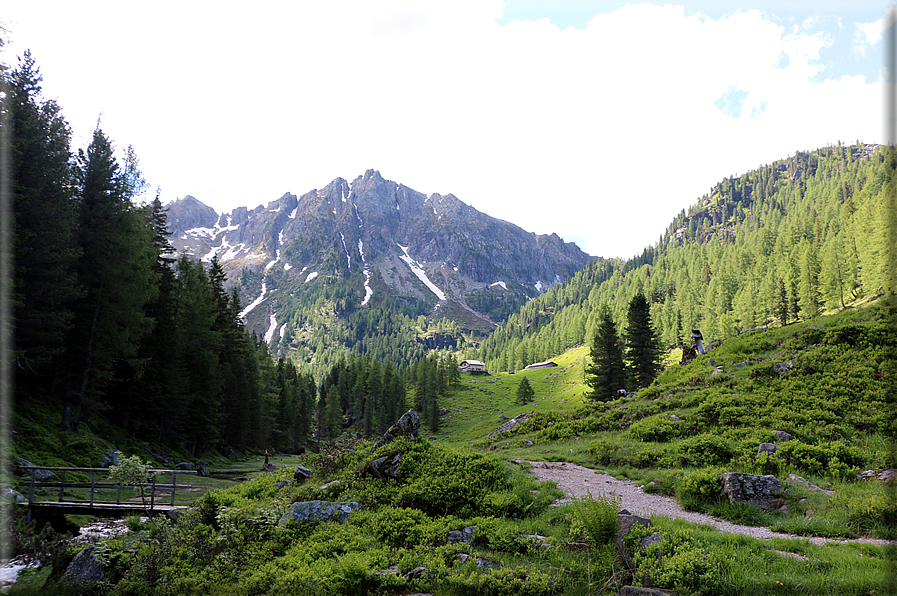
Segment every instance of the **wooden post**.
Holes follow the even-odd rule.
[[[61,503],[64,499],[64,488],[65,482],[66,470],[62,470],[61,481],[61,485],[59,489],[58,500]]]
[[[29,497],[29,519],[30,517],[31,506],[33,502],[35,478],[36,474],[35,470],[31,470],[31,479]]]
[[[156,478],[155,474],[153,474],[152,479],[152,486],[150,498],[151,503],[150,504],[151,511],[154,507],[154,502]]]
[[[95,482],[96,472],[94,471],[92,472],[91,473],[91,485],[90,502],[90,506],[92,509],[94,502],[95,486]]]
[[[176,472],[172,472],[172,484],[171,503],[170,501],[171,506],[174,506],[175,502],[176,480]]]

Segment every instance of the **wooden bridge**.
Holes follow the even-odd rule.
[[[131,486],[122,485],[112,482],[107,478],[96,479],[98,474],[105,476],[109,474],[109,468],[77,468],[67,467],[21,466],[31,477],[28,500],[18,505],[28,508],[28,522],[34,511],[52,511],[67,514],[84,514],[100,516],[118,516],[138,514],[159,514],[188,508],[175,505],[175,495],[177,488],[192,488],[191,485],[177,484],[177,475],[194,475],[198,472],[191,470],[177,470],[155,469],[148,470],[152,475],[152,482]],[[147,502],[121,502],[122,491],[136,491],[147,490]],[[46,488],[59,488],[56,500],[35,501],[35,492]],[[62,473],[59,481],[37,481],[37,470],[45,470]],[[76,481],[65,482],[67,472],[78,472],[90,474],[90,482]],[[76,500],[72,499],[71,494],[65,495],[66,489],[89,490],[89,496]],[[106,491],[116,490],[116,501],[99,499],[98,490]],[[157,491],[165,491],[166,501],[170,490],[170,501],[165,504],[157,504]],[[157,484],[156,475],[172,475],[171,484]]]

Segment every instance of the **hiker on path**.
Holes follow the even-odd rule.
[[[269,453],[266,449],[265,456],[265,466],[267,467],[269,463]]]

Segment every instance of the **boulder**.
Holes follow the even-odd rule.
[[[523,441],[523,445],[526,447],[530,447],[534,445],[534,442],[528,439]]]
[[[773,430],[772,432],[776,437],[779,442],[786,442],[794,440],[794,436],[784,431],[778,430]]]
[[[778,448],[778,445],[773,443],[761,443],[758,448],[757,457],[762,457],[765,453],[767,459],[775,454]]]
[[[279,482],[275,485],[278,489],[286,487],[290,485],[289,481],[284,480],[284,481]]]
[[[450,413],[449,409],[445,408],[441,408],[439,411],[439,415],[442,416],[448,415]]]
[[[196,465],[190,462],[180,462],[175,465],[175,468],[179,470],[189,470],[191,471],[196,469]]]
[[[0,501],[11,502],[11,501],[20,502],[26,502],[29,500],[25,496],[18,492],[8,485],[0,485]]]
[[[420,419],[418,414],[413,408],[404,413],[393,426],[388,429],[374,445],[371,450],[372,455],[378,448],[390,443],[396,439],[419,439]]]
[[[115,449],[111,449],[104,453],[101,462],[101,467],[107,468],[111,466],[120,464],[120,452]]]
[[[489,438],[502,432],[506,432],[511,430],[521,423],[529,419],[529,418],[535,411],[531,411],[512,418],[503,424],[497,429],[485,437]]]
[[[392,455],[379,457],[371,461],[363,468],[362,473],[372,475],[382,479],[398,479],[400,475],[401,453]]]
[[[773,365],[773,370],[780,374],[784,374],[788,372],[793,369],[793,361],[789,361],[782,363],[777,363]]]
[[[52,471],[40,469],[42,470],[24,470],[27,475],[40,482],[48,481],[56,478],[55,474]],[[36,465],[29,461],[19,457],[18,462],[20,466],[32,466]]]
[[[742,473],[724,473],[719,476],[722,483],[721,496],[725,496],[732,503],[743,503],[766,510],[779,508],[782,504],[783,485],[775,476],[769,475],[761,476]]]
[[[428,568],[420,566],[415,568],[407,573],[405,577],[409,579],[417,579],[425,575],[425,574],[429,575]]]
[[[301,484],[306,480],[312,476],[313,471],[303,466],[298,465],[295,470],[293,475],[294,481]]]
[[[812,483],[797,475],[793,474],[789,474],[789,475],[785,481],[793,484],[797,484],[816,492],[821,492],[831,496],[835,492],[825,490],[818,486]]]
[[[208,462],[202,461],[197,462],[195,468],[199,476],[205,477],[209,477],[206,467]]]
[[[626,567],[631,571],[636,571],[635,566],[625,544],[625,539],[634,525],[639,524],[648,527],[652,527],[652,522],[648,519],[639,516],[626,513],[622,513],[618,515],[618,523],[617,530],[614,541]]]
[[[350,514],[359,510],[359,502],[334,502],[316,500],[293,503],[278,522],[278,526],[283,526],[292,521],[307,523],[330,520],[335,520],[342,523],[347,521]]]
[[[62,584],[70,586],[92,582],[101,582],[104,578],[104,566],[102,561],[96,553],[96,546],[92,544],[86,547],[76,554],[66,569],[61,579]]]
[[[461,530],[456,530],[450,531],[447,538],[447,542],[450,544],[465,543],[472,546],[474,545],[473,535],[476,528],[476,526],[469,526],[464,528]]]

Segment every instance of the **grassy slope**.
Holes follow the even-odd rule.
[[[890,462],[878,413],[862,404],[879,396],[891,374],[884,352],[860,345],[848,349],[840,339],[877,328],[884,313],[876,305],[728,341],[686,367],[670,366],[653,386],[638,395],[595,408],[584,399],[583,364],[589,352],[584,345],[555,358],[559,368],[497,373],[487,377],[462,376],[462,385],[440,404],[449,409],[439,433],[423,435],[448,453],[492,452],[502,461],[517,458],[573,461],[645,483],[655,481],[648,490],[681,495],[682,478],[725,469],[772,473],[783,479],[792,471],[834,491],[832,497],[792,487],[788,514],[764,513],[698,501],[694,507],[741,523],[766,525],[780,531],[811,536],[889,535],[884,515],[894,516],[892,496],[882,484],[849,481],[854,469],[877,468]],[[509,498],[490,492],[479,517],[411,515],[389,484],[353,481],[364,446],[345,457],[329,453],[273,461],[281,469],[274,475],[259,475],[257,455],[237,463],[211,462],[222,471],[230,467],[236,479],[262,477],[234,488],[233,496],[215,498],[266,538],[247,538],[243,575],[200,579],[209,572],[196,568],[198,586],[204,581],[276,586],[286,577],[322,574],[342,593],[352,593],[355,578],[385,587],[394,580],[373,579],[374,571],[395,563],[403,573],[421,564],[435,571],[432,582],[395,582],[394,587],[419,588],[437,593],[486,593],[483,582],[496,580],[494,593],[546,593],[543,588],[569,594],[615,593],[624,577],[612,552],[598,547],[589,553],[562,548],[547,552],[523,546],[516,536],[527,534],[547,535],[553,544],[587,539],[580,516],[570,506],[510,517],[515,501],[525,502],[535,487],[520,484],[518,467],[503,463],[512,474]],[[866,594],[885,590],[889,556],[884,548],[866,544],[815,546],[804,540],[761,541],[723,534],[677,520],[655,519],[654,523],[670,540],[663,586],[712,585],[708,593],[755,594]],[[303,552],[266,528],[271,504],[312,498],[357,499],[371,503],[359,520],[339,531],[327,527],[302,535]],[[773,441],[772,428],[790,431],[809,452],[790,452],[788,462],[762,470],[749,456],[761,441]],[[477,548],[449,549],[440,545],[445,532],[471,524],[482,528],[481,543]],[[320,470],[312,482],[284,493],[273,490],[274,481],[288,479],[296,462]],[[831,461],[815,468],[811,460],[832,454],[812,449],[841,443],[852,457],[843,473],[832,473]],[[505,575],[451,564],[456,550],[484,556],[503,567]],[[507,419],[532,410],[537,415],[514,431],[486,441],[485,437]],[[531,404],[515,406],[517,383],[527,377],[537,396]],[[783,377],[771,373],[772,363],[796,361],[796,369]],[[297,562],[309,556],[334,563],[316,571]],[[209,533],[223,537],[228,529],[197,525],[190,532]],[[316,487],[333,478],[342,478],[345,486],[319,491]],[[414,498],[427,503],[429,479]],[[711,357],[724,373],[712,377]],[[191,563],[182,560],[183,573],[193,573]],[[837,397],[858,388],[844,404]],[[806,402],[822,391],[822,403]],[[695,440],[714,436],[709,446]],[[702,572],[712,573],[704,580],[694,580]],[[667,422],[674,413],[683,423]],[[785,557],[779,551],[807,558]],[[231,484],[223,480],[208,488]],[[106,449],[108,441],[93,446]]]

